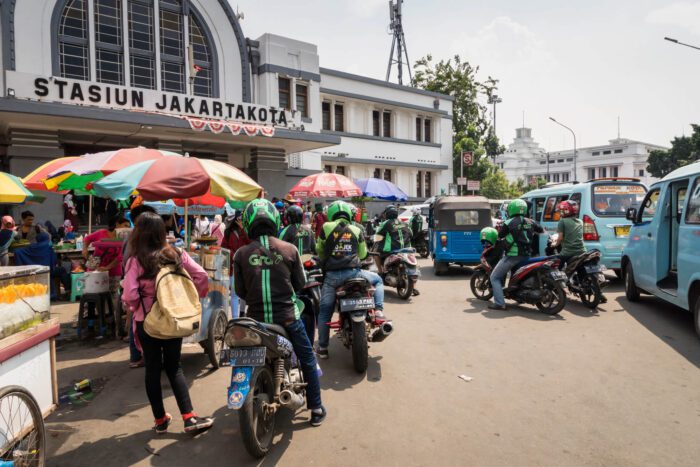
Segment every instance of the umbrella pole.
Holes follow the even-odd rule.
[[[186,198],[185,203],[184,211],[185,225],[185,235],[186,247],[189,248],[190,244],[189,230],[188,213],[188,201]]]
[[[88,228],[88,234],[89,236],[92,232],[92,217],[93,199],[93,195],[91,194],[89,195],[89,199]]]

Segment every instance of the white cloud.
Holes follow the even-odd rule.
[[[388,0],[354,0],[356,1],[346,3],[349,12],[356,16],[365,17],[372,17],[376,15],[380,9],[385,11],[387,24],[389,20],[389,13]]]
[[[687,29],[693,34],[700,35],[700,2],[678,2],[649,12],[645,20],[650,23],[675,26]]]

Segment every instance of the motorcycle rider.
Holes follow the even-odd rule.
[[[383,312],[383,304],[384,292],[382,279],[376,274],[360,268],[361,261],[367,256],[367,249],[364,236],[361,230],[350,223],[352,214],[351,205],[343,201],[335,201],[328,208],[328,216],[330,220],[324,224],[316,244],[316,251],[322,262],[325,275],[321,293],[320,311],[318,321],[318,338],[317,353],[320,358],[324,359],[328,358],[328,347],[330,330],[328,324],[333,314],[337,288],[350,279],[358,277],[363,277],[369,281],[375,289],[374,297],[375,305],[375,317],[382,319],[386,319]]]
[[[305,275],[299,253],[293,245],[276,238],[280,225],[280,213],[272,203],[264,199],[257,199],[248,204],[243,214],[243,226],[252,242],[240,248],[235,255],[233,267],[236,294],[245,299],[247,306],[247,316],[262,322],[282,325],[286,331],[301,365],[306,384],[307,408],[311,410],[311,426],[319,426],[328,415],[321,401],[320,384],[316,359],[303,322],[299,319],[301,311],[295,294],[305,285]]]
[[[407,248],[411,248],[411,240],[413,233],[409,227],[398,219],[398,208],[393,205],[388,205],[384,211],[383,216],[386,220],[380,225],[375,234],[375,245],[381,255],[375,257],[375,263],[381,277],[384,273],[383,265],[386,258],[392,254]],[[421,294],[416,287],[411,294],[416,296]]]
[[[300,207],[296,205],[290,205],[285,212],[285,219],[288,225],[280,232],[280,239],[289,243],[295,245],[300,255],[309,254],[315,254],[315,242],[314,233],[309,226],[302,223],[304,213]]]
[[[410,228],[413,234],[412,242],[415,244],[420,241],[421,241],[423,233],[423,218],[421,214],[420,208],[417,207],[412,209],[412,216],[409,222]]]
[[[545,232],[540,225],[531,219],[525,217],[528,210],[527,203],[521,199],[515,199],[510,202],[507,209],[508,219],[500,227],[498,238],[506,240],[506,254],[498,263],[491,273],[490,280],[492,285],[494,302],[487,307],[495,310],[506,310],[503,288],[503,281],[510,270],[517,265],[530,258],[533,231],[539,233]]]

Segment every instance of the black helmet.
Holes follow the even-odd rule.
[[[397,207],[394,205],[390,205],[385,208],[384,213],[384,217],[388,220],[393,220],[398,218],[398,214],[399,214]]]
[[[295,205],[291,205],[286,209],[285,213],[285,217],[289,225],[290,224],[298,224],[302,222],[303,216],[303,211],[299,206]]]

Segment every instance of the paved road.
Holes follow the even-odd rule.
[[[689,314],[647,297],[634,306],[625,300],[620,282],[608,289],[609,302],[595,314],[574,301],[557,317],[548,317],[526,306],[495,313],[467,296],[468,275],[457,270],[448,277],[435,278],[428,261],[423,263],[422,295],[407,303],[398,302],[390,290],[387,309],[396,324],[396,333],[384,342],[372,346],[369,369],[365,377],[353,373],[349,353],[334,339],[330,360],[323,362],[323,397],[330,415],[322,427],[310,428],[307,413],[283,417],[274,449],[262,465],[498,465],[604,465],[697,465],[700,451],[697,435],[700,431],[700,347]],[[197,411],[216,416],[216,427],[195,439],[178,431],[181,421],[174,422],[172,433],[158,438],[150,431],[151,417],[142,384],[142,371],[126,369],[127,350],[118,343],[104,343],[101,347],[69,345],[59,353],[61,383],[80,377],[108,378],[96,399],[80,408],[66,407],[49,418],[50,466],[100,465],[253,465],[240,440],[237,415],[225,408],[228,371],[209,372],[205,357],[192,348],[183,360]],[[166,408],[176,414],[175,401],[167,389]],[[458,378],[462,373],[474,379],[468,383]]]

